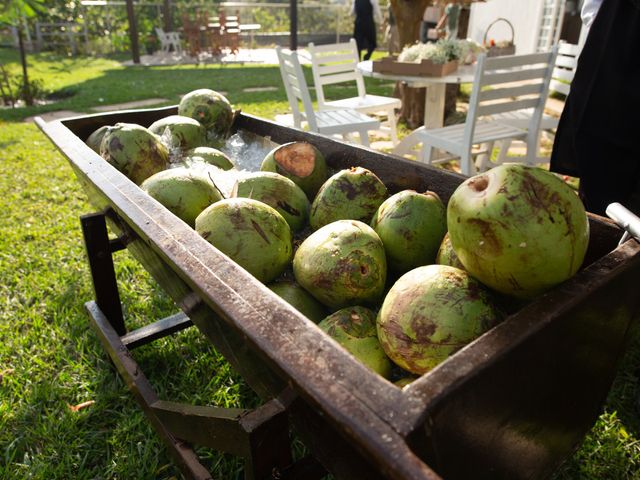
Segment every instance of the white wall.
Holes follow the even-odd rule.
[[[514,27],[514,41],[517,54],[522,54],[535,52],[538,33],[543,4],[543,0],[487,0],[486,3],[481,2],[472,4],[469,23],[469,32],[468,37],[482,44],[488,25],[498,18],[506,18]],[[511,39],[511,31],[506,22],[498,22],[490,29],[487,41],[492,38],[496,41]]]

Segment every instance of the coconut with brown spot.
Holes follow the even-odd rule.
[[[447,231],[444,237],[439,248],[436,256],[435,263],[441,265],[446,265],[462,269],[464,270],[464,265],[460,261],[455,252],[451,243],[450,237]]]
[[[267,154],[263,160],[260,168],[262,171],[273,172],[280,174],[288,178],[298,185],[306,194],[309,200],[312,201],[320,187],[327,180],[327,168],[325,159],[321,152],[311,144],[306,142],[290,142],[277,147]]]
[[[198,121],[204,126],[207,132],[207,140],[211,143],[218,144],[220,140],[226,138],[230,132],[233,120],[233,111],[230,103],[226,97],[219,92],[209,89],[204,88],[192,91],[183,96],[178,107],[178,114],[192,118]]]
[[[414,269],[400,277],[389,291],[384,300],[377,319],[377,331],[380,342],[387,355],[400,367],[415,374],[424,374],[495,325],[502,316],[494,306],[488,290],[466,272],[453,267],[438,265],[429,265]]]
[[[250,198],[264,202],[277,210],[287,221],[294,232],[302,230],[307,224],[310,204],[305,194],[292,180],[273,172],[254,172],[238,179],[236,196]]]
[[[392,364],[381,346],[376,334],[376,314],[370,309],[359,306],[354,306],[339,310],[321,321],[318,326],[341,345],[368,368],[386,378],[390,377]]]
[[[205,208],[222,199],[222,196],[209,177],[202,171],[181,167],[176,167],[155,174],[145,180],[141,185],[142,189],[190,226],[194,227],[196,218]]]
[[[326,317],[326,311],[323,305],[319,302],[298,284],[292,281],[280,281],[267,285],[267,287],[288,303],[299,311],[313,322],[318,323]]]
[[[384,291],[387,269],[384,247],[380,239],[373,229],[362,222],[353,220],[341,220],[324,226],[306,238],[298,248],[293,261],[293,270],[297,282],[323,304],[334,309],[357,305],[372,305],[380,300]]]
[[[139,185],[147,178],[154,174],[167,168],[169,160],[169,151],[160,141],[157,136],[144,127],[136,124],[124,123],[118,123],[106,132],[101,143],[100,153],[103,158],[134,182]]]
[[[385,248],[389,268],[399,273],[403,273],[416,267],[434,263],[437,252],[443,237],[446,232],[446,208],[436,193],[429,191],[421,193],[411,190],[404,190],[393,195],[382,203],[373,217],[371,225],[383,242]]]
[[[388,192],[382,181],[370,170],[360,167],[353,167],[338,172],[328,179],[322,186],[312,203],[310,215],[310,225],[315,230],[334,221],[345,219],[359,220],[368,224],[380,206],[388,198]]]
[[[261,281],[265,283],[272,281],[288,267],[291,261],[293,249],[291,231],[286,221],[276,210],[262,202],[245,198],[228,198],[215,203],[208,207],[196,218],[195,229],[205,239]]]
[[[554,174],[540,168],[519,164],[504,164],[467,180],[458,187],[451,197],[448,206],[448,228],[453,248],[466,270],[483,283],[504,294],[524,299],[530,299],[573,276],[582,265],[589,242],[589,222],[583,205],[575,191]]]

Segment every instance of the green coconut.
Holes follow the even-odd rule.
[[[392,366],[391,362],[383,350],[377,337],[376,328],[376,314],[368,308],[358,306],[354,306],[339,310],[321,321],[318,326],[341,345],[367,367],[386,378],[390,376]]]
[[[227,137],[230,131],[233,119],[233,111],[230,103],[225,96],[220,93],[210,89],[199,89],[190,92],[183,96],[179,104],[178,109],[179,115],[190,117],[201,123],[207,131],[207,137],[209,141],[219,141],[219,139]]]
[[[85,143],[93,150],[100,155],[100,147],[103,139],[108,130],[112,127],[108,126],[100,127],[90,134]]]
[[[202,147],[197,147],[186,152],[184,162],[187,163],[201,161],[222,169],[223,170],[232,170],[235,166],[229,157],[224,153],[216,148],[201,146]]]
[[[237,196],[255,199],[264,202],[277,210],[287,221],[294,232],[299,231],[305,227],[307,223],[310,204],[304,192],[291,180],[279,174],[270,172],[256,172],[240,178],[237,185]]]
[[[202,146],[206,143],[206,131],[200,123],[192,118],[179,115],[172,115],[156,121],[149,127],[149,131],[159,136],[168,148],[178,148],[182,150],[187,150]]]
[[[420,266],[434,263],[438,249],[446,232],[446,208],[438,196],[433,192],[418,193],[412,190],[405,190],[391,196],[381,204],[371,221],[371,225],[383,242],[385,248],[389,268],[397,272],[404,272]]]
[[[435,263],[442,265],[446,265],[462,269],[464,270],[464,265],[460,261],[455,252],[451,243],[450,238],[448,232],[447,232],[444,237],[440,246],[437,253]]]
[[[381,240],[372,228],[362,222],[354,220],[341,220],[322,227],[304,240],[295,254],[293,262],[293,270],[297,282],[323,304],[334,309],[350,306],[374,304],[380,300],[384,291],[387,269],[384,248]]]
[[[267,287],[280,297],[299,311],[313,322],[318,323],[326,317],[326,312],[324,306],[320,303],[297,283],[290,281],[281,281],[267,285]]]
[[[277,147],[267,154],[261,165],[261,170],[278,173],[290,179],[300,187],[306,194],[309,200],[312,201],[320,187],[327,179],[327,168],[325,159],[319,150],[309,143],[305,142],[291,142]]]
[[[205,208],[222,199],[220,192],[212,183],[208,176],[203,172],[183,167],[177,167],[157,173],[146,179],[141,185],[142,189],[193,228],[195,224],[195,219]]]
[[[139,185],[147,178],[154,174],[167,168],[169,160],[169,151],[160,141],[156,135],[140,125],[125,123],[118,123],[106,132],[101,143],[100,152],[101,156],[135,183]]]
[[[334,221],[345,219],[359,220],[368,224],[380,206],[388,198],[388,191],[380,179],[370,170],[360,167],[353,167],[338,172],[328,179],[319,190],[311,206],[310,219],[310,225],[315,230]]]
[[[412,376],[407,376],[409,377],[404,377],[399,379],[394,382],[393,382],[397,387],[402,388],[412,383],[420,377]]]
[[[589,241],[589,223],[583,204],[574,190],[554,174],[540,168],[519,164],[504,164],[466,180],[453,192],[448,205],[448,228],[453,248],[467,271],[486,285],[501,293],[523,299],[530,299],[573,276],[583,263]]]
[[[426,373],[496,324],[501,317],[486,288],[466,272],[453,267],[438,265],[429,265],[416,268],[400,277],[387,294],[378,315],[377,324],[378,337],[385,352],[398,366],[414,374]]]
[[[279,276],[290,264],[293,251],[291,230],[286,221],[275,209],[259,201],[245,198],[231,198],[218,201],[207,208],[196,218],[195,229],[200,235],[262,282],[267,283]]]

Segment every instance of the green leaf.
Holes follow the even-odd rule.
[[[2,7],[0,15],[0,23],[14,25],[23,17],[31,18],[39,13],[46,11],[44,0],[2,0]]]

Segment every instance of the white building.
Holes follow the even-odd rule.
[[[517,54],[523,54],[546,50],[560,40],[582,44],[586,36],[586,29],[581,29],[580,12],[583,0],[487,0],[485,2],[472,3],[469,22],[468,37],[482,43],[492,39],[496,42],[513,39]]]

